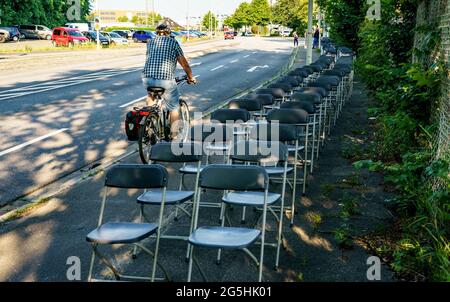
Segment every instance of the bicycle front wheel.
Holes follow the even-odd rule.
[[[180,122],[177,140],[182,142],[187,140],[189,135],[190,125],[190,113],[189,108],[187,104],[184,100],[180,100]]]
[[[145,118],[143,125],[141,125],[139,132],[138,144],[139,148],[139,152],[141,160],[144,164],[148,164],[150,161],[150,157],[151,147],[160,141],[161,141],[161,135],[159,119],[155,115],[151,114]]]

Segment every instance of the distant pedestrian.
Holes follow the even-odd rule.
[[[320,32],[319,27],[315,27],[314,37],[313,42],[313,48],[318,48],[319,40],[320,36]]]
[[[296,31],[293,33],[294,41],[294,47],[298,47],[299,43],[299,37]]]

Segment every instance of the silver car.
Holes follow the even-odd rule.
[[[125,38],[120,36],[119,34],[112,32],[102,32],[101,34],[106,38],[109,40],[110,45],[128,45],[128,39]]]

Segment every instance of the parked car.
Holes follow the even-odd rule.
[[[284,31],[280,31],[280,36],[283,37],[289,37],[291,33],[291,31],[289,30],[282,30]]]
[[[78,29],[80,32],[89,31],[90,29],[89,24],[87,23],[67,23],[66,22],[65,27],[74,29]]]
[[[117,34],[123,38],[124,38],[128,39],[132,37],[131,32],[123,30],[114,30],[109,33],[113,33]]]
[[[57,47],[60,46],[73,46],[81,44],[85,44],[89,41],[81,32],[76,29],[70,28],[61,27],[53,29],[52,37],[51,38],[53,46]]]
[[[128,45],[128,39],[124,37],[122,37],[118,34],[114,32],[101,32],[101,33],[104,37],[108,39],[110,45]]]
[[[153,32],[149,31],[141,30],[137,30],[133,35],[133,41],[137,43],[138,42],[149,42],[150,40],[155,38],[156,36]]]
[[[85,31],[81,33],[91,42],[97,42],[97,32],[95,31]],[[100,44],[103,46],[109,46],[110,43],[109,40],[100,33],[99,32],[99,36]]]
[[[255,36],[254,35],[253,33],[249,32],[244,32],[243,31],[242,36],[251,37]]]
[[[230,39],[235,39],[235,37],[234,32],[225,32],[224,34],[224,38],[225,40]]]
[[[21,35],[17,27],[0,27],[1,32],[0,33],[0,42],[4,42],[11,41],[16,42],[20,41]]]
[[[19,25],[18,28],[20,32],[24,37],[24,38],[31,39],[40,39],[51,40],[52,32],[48,27],[41,25]]]

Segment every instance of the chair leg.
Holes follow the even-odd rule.
[[[95,260],[95,251],[92,251],[92,253],[89,269],[88,278],[88,282],[91,282],[93,270],[93,268]]]
[[[298,152],[297,150],[295,151],[294,166],[294,171],[293,188],[292,192],[293,196],[292,195],[291,214],[291,219],[290,226],[292,227],[294,224],[295,206],[296,191],[297,181],[297,166],[298,156]],[[296,149],[298,148],[298,143],[296,143]]]
[[[152,271],[151,282],[154,282],[155,278],[157,263],[158,259],[159,249],[160,240],[162,224],[163,220],[164,206],[166,196],[166,189],[164,189],[161,205],[159,219],[157,233],[156,241],[156,245],[154,255],[154,259]]]
[[[144,206],[142,203],[140,206],[140,213],[139,222],[143,223],[143,219],[144,215],[143,214],[144,210]],[[133,248],[132,254],[132,258],[135,259],[137,258],[137,247],[136,244]]]
[[[221,212],[222,215],[221,220],[221,227],[224,227],[225,223],[226,209],[227,205],[223,203],[221,209],[222,207]],[[221,259],[221,249],[219,249],[218,252],[216,262],[217,265],[220,265]]]
[[[193,263],[194,254],[193,251],[194,253],[194,248],[191,244],[190,249],[190,253],[189,253],[190,255],[189,260],[188,275],[187,282],[191,282],[192,269]]]

